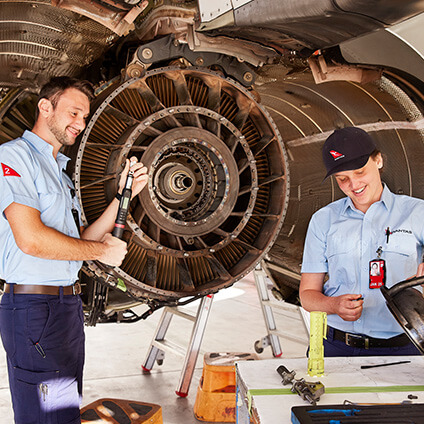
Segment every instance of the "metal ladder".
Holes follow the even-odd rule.
[[[273,308],[283,310],[292,313],[297,311],[299,313],[305,327],[306,334],[309,335],[309,330],[308,326],[309,320],[309,313],[302,308],[292,304],[281,301],[274,301],[270,300],[268,286],[269,277],[266,274],[260,265],[253,271],[256,286],[262,310],[267,331],[267,335],[255,342],[254,346],[256,353],[262,353],[265,347],[271,346],[273,357],[279,357],[283,354],[281,347],[279,337],[284,337],[303,343],[308,343],[308,337],[299,337],[277,330],[273,312]]]
[[[180,379],[176,390],[176,394],[181,397],[186,397],[188,393],[194,371],[210,310],[214,294],[209,294],[201,299],[196,315],[191,314],[184,311],[179,307],[165,307],[150,346],[144,363],[141,368],[146,372],[150,372],[155,362],[161,365],[164,359],[166,351],[178,354],[185,357]],[[191,337],[186,351],[179,345],[165,339],[166,334],[174,314],[194,322]]]

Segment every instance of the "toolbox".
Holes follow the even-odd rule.
[[[345,405],[295,406],[291,408],[292,413],[290,421],[294,424],[363,424],[422,424],[424,421],[424,404],[420,403],[414,404],[402,404],[360,405],[351,404]]]

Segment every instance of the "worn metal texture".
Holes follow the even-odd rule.
[[[0,6],[0,80],[2,87],[27,87],[35,91],[52,75],[79,75],[84,68],[100,57],[115,38],[114,34],[103,26],[86,17],[54,7],[47,1],[42,0],[28,1],[1,1]]]

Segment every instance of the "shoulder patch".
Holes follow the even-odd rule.
[[[1,163],[2,168],[3,172],[3,176],[12,176],[21,177],[19,173],[17,173],[14,169],[7,165],[3,163]]]

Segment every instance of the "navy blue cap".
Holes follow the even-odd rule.
[[[325,141],[322,152],[323,160],[327,173],[324,179],[335,173],[349,170],[353,170],[361,168],[366,164],[370,156],[376,148],[375,142],[367,132],[357,127],[347,127],[341,129],[335,130]]]

